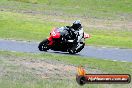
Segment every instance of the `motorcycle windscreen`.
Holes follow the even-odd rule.
[[[53,33],[55,34],[51,36],[54,38],[60,38],[60,33],[58,32],[57,33]]]

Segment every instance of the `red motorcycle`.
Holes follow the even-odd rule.
[[[68,30],[60,28],[53,28],[53,29],[50,33],[50,37],[46,39],[41,42],[40,43],[38,47],[40,51],[46,51],[50,49],[56,51],[69,52],[70,54],[74,54],[79,52],[84,48],[85,44],[85,42],[80,42],[81,46],[79,48],[75,48],[77,47],[77,44],[73,41],[75,40],[72,40],[68,37],[70,37],[69,34]],[[83,38],[85,41],[86,38],[90,38],[90,35],[85,33],[84,34]]]

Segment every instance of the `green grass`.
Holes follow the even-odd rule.
[[[111,18],[122,18],[122,15],[123,17],[125,13],[127,15],[126,18],[127,18],[131,17],[132,9],[132,4],[131,0],[117,0],[119,1],[111,0],[108,1],[104,0],[99,1],[97,0],[83,0],[79,1],[73,0],[64,0],[66,1],[58,0],[12,0],[6,1],[8,0],[3,0],[0,2],[4,2],[6,5],[9,1],[9,3],[16,3],[15,1],[17,1],[17,2],[16,6],[14,7],[22,7],[19,9],[30,9],[34,10],[41,11],[49,10],[53,12],[60,12],[66,14],[68,14],[84,16],[96,18],[106,18],[104,19]],[[30,5],[35,4],[36,7],[33,7]],[[20,4],[19,2],[23,2],[28,4],[24,4],[22,3]],[[13,6],[12,8],[14,8]],[[37,7],[39,8],[36,8]]]
[[[104,0],[100,1],[96,0],[80,0],[82,1],[68,0],[62,1],[58,0],[52,1],[54,0],[1,0],[0,2],[0,6],[2,11],[0,13],[0,38],[6,38],[20,40],[37,41],[41,41],[48,36],[51,29],[51,28],[65,25],[69,25],[72,21],[77,19],[81,19],[84,24],[84,28],[87,33],[91,34],[91,39],[87,40],[86,41],[87,45],[106,46],[118,47],[125,48],[132,48],[132,33],[130,25],[131,24],[132,12],[132,4],[131,0],[117,0],[119,1],[111,0],[108,1]],[[97,27],[101,25],[105,26],[107,27],[103,28]],[[95,28],[88,26],[92,23],[92,24]],[[116,26],[119,28],[116,28],[114,24],[118,24]],[[117,26],[122,25],[121,27]],[[60,22],[63,21],[65,22]]]
[[[71,56],[73,55],[69,56],[68,55],[52,54],[48,53],[38,54],[22,53],[12,52],[0,51],[0,55],[6,55],[10,57],[10,56],[23,57],[29,58],[40,59],[45,59],[58,60],[58,61],[67,63],[72,64],[76,66],[82,65],[82,66],[90,68],[96,69],[109,73],[127,73],[132,74],[132,68],[131,70],[132,64],[132,62],[125,62],[115,61],[107,60],[99,59],[91,58],[87,58],[79,56]]]
[[[120,47],[127,48],[132,48],[132,33],[131,28],[127,26],[131,22],[132,14],[132,0],[79,0],[81,1],[75,0],[19,0],[0,0],[0,38],[5,39],[25,40],[30,41],[41,41],[49,35],[51,28],[65,25],[69,25],[73,20],[80,19],[84,24],[84,28],[87,33],[91,34],[91,39],[85,41],[88,45]],[[94,69],[99,70],[105,73],[127,73],[132,74],[132,62],[119,62],[106,60],[102,60],[93,58],[86,58],[78,56],[72,56],[53,54],[46,53],[42,54],[15,53],[11,52],[4,52],[0,51],[0,73],[5,73],[0,75],[0,87],[3,88],[60,88],[80,88],[80,87],[75,81],[75,79],[69,79],[59,80],[59,78],[55,79],[43,79],[37,76],[26,70],[28,68],[23,68],[19,65],[12,63],[10,63],[9,58],[13,61],[16,57],[18,60],[21,58],[26,60],[31,59],[35,60],[39,59],[42,60],[46,59],[55,61],[57,60],[66,64],[75,65],[73,66],[83,65],[86,69],[89,74],[89,69]],[[81,88],[104,88],[108,87],[115,88],[128,88],[132,85],[120,85],[122,84],[116,85],[100,85],[96,84],[94,85],[86,85]],[[117,21],[117,27],[119,25],[118,22],[122,23],[123,27],[117,28],[112,28]],[[98,25],[104,25],[109,25],[105,28],[98,27]],[[96,28],[88,27],[91,22]]]
[[[31,60],[35,62],[31,62],[33,63],[38,63],[38,60],[50,60],[53,62],[57,60],[58,61],[61,63],[69,64],[70,65],[77,66],[81,65],[84,66],[88,74],[89,73],[93,73],[88,70],[90,69],[99,70],[103,72],[104,73],[123,73],[132,74],[132,69],[131,71],[132,65],[132,63],[128,62],[119,62],[104,60],[100,60],[92,58],[86,58],[78,56],[71,56],[63,55],[51,54],[47,53],[41,54],[21,53],[14,52],[0,51],[0,67],[1,71],[0,73],[5,73],[1,75],[0,76],[0,86],[3,88],[42,88],[42,87],[45,88],[81,88],[105,88],[109,86],[111,88],[124,88],[128,87],[128,88],[132,85],[130,84],[124,84],[126,85],[118,84],[110,84],[112,85],[104,84],[99,84],[101,85],[95,84],[90,84],[82,86],[79,86],[76,82],[74,77],[70,79],[63,79],[63,80],[59,78],[50,78],[48,79],[42,78],[38,75],[34,74],[34,70],[32,70],[30,71],[28,67],[22,65],[20,62],[24,60],[27,61]],[[25,64],[26,66],[26,61]],[[15,61],[16,59],[16,63]],[[19,63],[21,64],[18,64]],[[38,70],[39,72],[39,69]]]
[[[129,37],[115,36],[110,35],[112,36],[107,35],[109,36],[104,35],[100,35],[96,34],[98,35],[92,35],[92,38],[88,41],[85,42],[88,44],[89,46],[89,44],[97,46],[95,45],[101,45],[109,47],[111,46],[115,47],[124,48],[132,48],[132,44],[131,39],[132,39],[129,35]]]
[[[47,18],[51,19],[54,17],[50,16],[45,16],[39,15],[35,16],[24,14],[19,13],[7,12],[1,11],[0,14],[0,38],[9,39],[23,40],[32,41],[42,41],[43,39],[48,37],[49,35],[50,30],[54,27],[59,27],[65,25],[69,25],[69,23],[61,22],[55,22],[52,20],[47,20]],[[89,29],[86,27],[84,27],[85,31],[90,34],[91,34],[92,37],[90,39],[86,40],[86,44],[91,45],[101,45],[118,47],[127,48],[132,48],[132,32],[130,31],[120,30],[122,31],[114,30],[107,30],[93,29]]]
[[[39,19],[38,19],[35,17],[27,15],[14,13],[6,12],[1,12],[0,15],[1,16],[0,23],[0,37],[3,38],[8,38],[22,40],[39,40],[39,41],[43,39],[44,38],[48,37],[51,29],[54,27],[56,27],[60,25],[59,23],[55,23]]]

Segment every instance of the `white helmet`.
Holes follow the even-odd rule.
[[[78,21],[74,21],[72,26],[71,27],[75,30],[77,30],[82,27],[81,24],[80,20],[76,20]]]

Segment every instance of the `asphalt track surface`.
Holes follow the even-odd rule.
[[[121,61],[132,62],[132,49],[127,49],[111,48],[101,47],[89,46],[85,46],[85,47],[82,51],[75,55],[77,55],[85,57],[91,57],[99,59],[104,59],[108,60]],[[38,43],[34,42],[19,41],[11,40],[0,40],[0,51],[13,51],[20,52],[35,53],[46,53],[44,52],[40,52],[38,49]],[[58,52],[50,50],[47,52],[52,53],[61,54],[70,55],[67,52],[63,53],[65,52]]]

